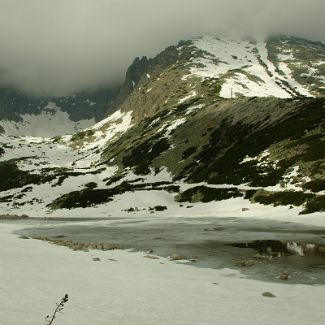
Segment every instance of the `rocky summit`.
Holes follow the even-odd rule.
[[[305,214],[325,211],[325,44],[287,36],[271,37],[265,41],[251,40],[235,40],[210,36],[200,38],[181,42],[176,46],[169,47],[154,58],[137,58],[127,71],[125,81],[118,89],[94,92],[91,96],[83,94],[57,99],[34,99],[13,91],[0,91],[1,134],[0,183],[0,204],[3,214],[19,214],[64,216],[69,208],[69,215],[101,215],[113,210],[119,215],[157,211],[202,205],[211,202],[236,202],[243,212],[260,205],[284,207]]]

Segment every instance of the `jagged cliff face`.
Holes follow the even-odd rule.
[[[73,135],[43,140],[4,137],[1,163],[4,169],[9,168],[11,172],[11,179],[2,183],[2,204],[5,209],[28,207],[36,200],[39,207],[39,212],[90,207],[116,202],[127,193],[142,191],[156,191],[166,198],[167,192],[173,202],[210,202],[237,197],[262,204],[296,206],[305,213],[325,210],[325,119],[324,78],[325,52],[324,45],[294,38],[273,37],[266,42],[234,41],[221,38],[205,37],[197,40],[181,42],[178,46],[170,47],[153,59],[136,59],[127,72],[125,82],[112,105],[115,113],[95,125]],[[50,194],[43,198],[38,187]],[[30,147],[34,155],[30,158]]]

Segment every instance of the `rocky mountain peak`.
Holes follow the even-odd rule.
[[[265,41],[239,40],[209,36],[181,42],[176,46],[169,47],[153,59],[137,59],[130,68],[127,75],[125,90],[119,98],[117,107],[123,111],[132,111],[135,121],[140,120],[166,108],[176,106],[180,103],[190,100],[203,101],[208,102],[216,98],[265,97],[284,98],[315,97],[324,96],[324,86],[325,52],[323,44],[296,38],[282,36],[272,37]]]

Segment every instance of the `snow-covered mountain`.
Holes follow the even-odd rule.
[[[199,53],[197,58],[193,59],[189,65],[190,69],[190,74],[184,77],[185,79],[194,75],[204,79],[218,79],[221,84],[220,96],[224,98],[232,98],[240,96],[252,97],[256,96],[261,97],[265,97],[272,96],[280,98],[290,98],[294,96],[304,96],[311,97],[315,95],[315,89],[312,90],[311,85],[304,82],[298,83],[304,77],[311,77],[318,81],[324,80],[319,70],[321,65],[324,64],[324,57],[314,58],[310,61],[303,63],[295,50],[294,45],[298,46],[289,39],[279,39],[278,43],[268,42],[256,42],[243,41],[235,42],[229,39],[209,37],[204,38],[193,41],[194,53]],[[305,48],[309,48],[310,44],[300,44],[299,51],[305,51]],[[300,69],[306,71],[297,75],[296,69]],[[178,49],[182,52],[182,46]],[[292,70],[288,67],[291,66]]]
[[[167,209],[172,215],[203,211],[207,216],[215,213],[220,205],[230,202],[237,212],[246,211],[253,214],[258,210],[297,214],[325,211],[325,154],[324,150],[325,100],[323,96],[325,83],[325,48],[323,44],[287,37],[275,37],[265,41],[241,41],[207,36],[199,39],[185,41],[168,48],[153,59],[137,58],[127,71],[125,82],[111,106],[115,112],[93,126],[78,123],[84,130],[68,135],[52,130],[49,138],[35,137],[39,132],[24,134],[24,123],[20,123],[16,132],[14,124],[1,123],[6,132],[1,137],[0,175],[2,180],[0,205],[3,212],[41,216],[51,212],[53,216],[74,216],[93,214],[104,217],[109,211],[117,216],[132,213],[150,213],[156,209]],[[61,123],[57,130],[73,130],[75,126]],[[55,111],[56,103],[48,103],[47,109]],[[36,125],[31,118],[29,126],[36,130]],[[272,205],[286,207],[276,209]]]
[[[58,135],[69,134],[79,131],[94,124],[105,117],[110,110],[110,106],[116,95],[117,90],[107,88],[99,89],[95,91],[83,92],[64,97],[36,97],[24,94],[16,90],[8,88],[0,88],[0,131],[4,132],[9,135],[50,137]]]
[[[96,119],[94,118],[76,121],[71,120],[69,114],[65,112],[53,102],[48,102],[44,109],[34,114],[19,114],[20,121],[16,121],[4,119],[0,121],[0,125],[1,131],[9,135],[21,136],[50,137],[58,135],[70,134],[81,130],[94,124]]]

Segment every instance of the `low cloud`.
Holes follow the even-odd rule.
[[[136,56],[154,56],[167,46],[176,43],[180,40],[207,34],[215,34],[246,35],[260,37],[276,33],[289,34],[325,42],[325,21],[323,17],[325,6],[324,0],[205,0],[47,0],[0,0],[0,84],[14,86],[25,92],[37,95],[63,95],[89,88],[112,84],[122,81],[127,68]]]

